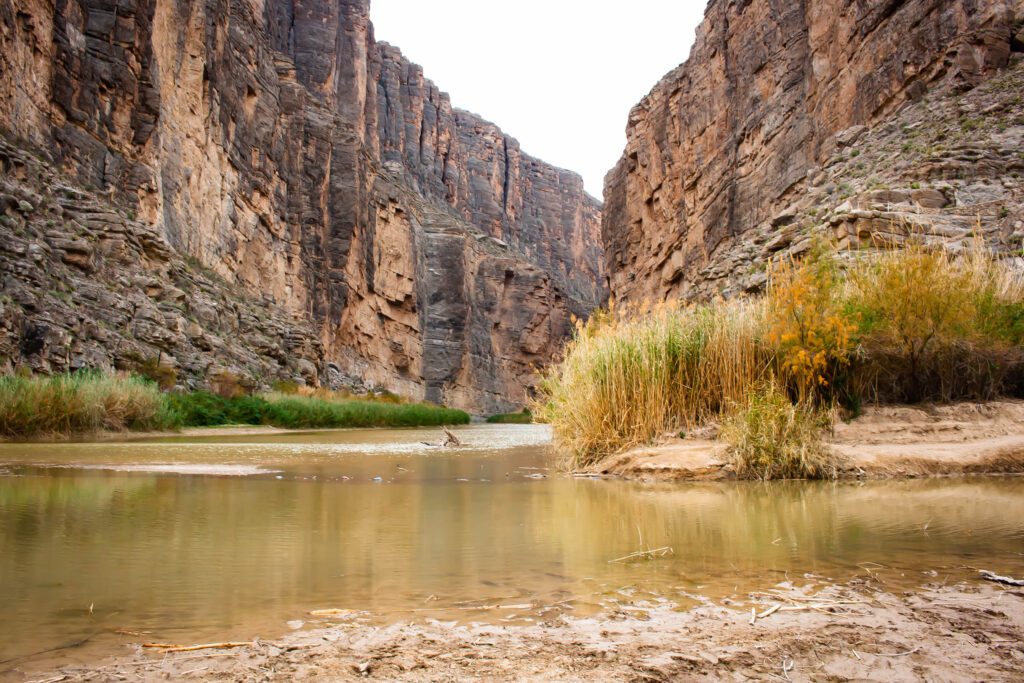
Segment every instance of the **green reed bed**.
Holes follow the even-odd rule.
[[[0,377],[0,436],[7,438],[28,438],[66,436],[106,431],[168,430],[181,428],[232,425],[266,425],[294,429],[360,427],[405,427],[467,424],[471,418],[465,412],[423,403],[399,403],[377,400],[315,398],[283,394],[224,396],[209,392],[163,393],[154,382],[134,376],[79,373],[71,375],[24,377],[20,376]]]
[[[227,398],[207,392],[195,392],[188,394],[174,394],[167,396],[172,411],[181,427],[198,427],[238,424],[253,425],[268,425],[283,428],[296,429],[359,427],[404,427],[467,424],[470,420],[469,415],[463,411],[419,403],[394,403],[370,400],[333,400],[289,395],[241,396]]]

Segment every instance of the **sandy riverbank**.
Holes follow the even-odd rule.
[[[813,594],[787,588],[734,601],[710,602],[689,611],[674,611],[670,605],[639,603],[596,618],[575,618],[554,608],[535,625],[504,626],[434,622],[397,624],[381,627],[355,621],[291,634],[273,642],[256,642],[242,647],[173,653],[137,648],[134,653],[94,667],[69,667],[30,679],[49,682],[99,680],[330,681],[363,679],[405,681],[448,680],[586,681],[633,680],[651,681],[680,680],[1019,680],[1024,674],[1024,591],[976,581],[944,586],[941,577],[918,592],[894,594],[869,575],[864,579]],[[751,607],[764,616],[751,623]]]
[[[996,401],[935,406],[884,406],[867,408],[861,416],[848,423],[837,423],[829,440],[830,447],[840,456],[842,478],[875,478],[981,474],[1024,474],[1024,401]],[[597,469],[598,473],[632,479],[665,481],[718,480],[733,478],[733,473],[726,461],[726,446],[718,441],[699,439],[668,439],[656,446],[636,449],[607,458]]]
[[[0,443],[12,443],[121,442],[142,441],[158,439],[191,439],[207,437],[226,437],[273,436],[334,431],[358,428],[290,429],[261,425],[227,425],[212,427],[190,427],[177,430],[145,431],[99,431],[62,437],[58,436],[50,436],[30,439],[10,440],[0,438]]]
[[[165,438],[187,438],[210,437],[239,436],[272,436],[276,435],[310,433],[321,431],[336,431],[328,429],[288,429],[262,425],[228,425],[215,427],[196,427],[184,428],[177,431],[135,432],[104,432],[97,435],[94,440],[143,440]]]
[[[341,427],[290,429],[264,425],[227,425],[212,427],[190,427],[177,430],[153,431],[101,431],[74,435],[70,437],[43,437],[34,439],[12,440],[0,439],[0,443],[77,442],[125,442],[164,439],[193,439],[207,437],[229,437],[274,436],[328,432],[335,432],[345,430],[402,429],[402,427]],[[442,431],[440,426],[428,425],[420,427],[408,427],[408,429],[421,429]],[[485,424],[481,421],[472,424]]]

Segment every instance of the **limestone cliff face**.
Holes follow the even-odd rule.
[[[775,2],[771,0],[711,0],[688,61],[667,75],[629,115],[625,155],[606,177],[603,233],[612,294],[621,299],[696,298],[757,288],[764,284],[764,260],[785,249],[805,250],[814,231],[866,236],[924,212],[961,213],[949,229],[962,237],[968,214],[982,215],[985,230],[1013,232],[1018,204],[993,205],[961,190],[973,183],[999,187],[998,196],[1007,201],[1018,189],[1014,176],[1020,146],[1006,150],[1006,141],[990,137],[1018,125],[1019,103],[993,94],[985,102],[998,108],[984,113],[969,97],[960,102],[955,99],[1018,60],[1024,5],[1020,0],[809,0],[805,2]],[[966,144],[992,164],[954,164]],[[981,122],[967,132],[961,124],[966,116]],[[918,223],[943,227],[941,215]],[[1002,127],[988,125],[996,114]]]
[[[490,123],[470,113],[452,108],[449,97],[423,76],[421,68],[405,60],[396,48],[380,43],[370,70],[375,86],[368,96],[377,116],[368,120],[367,137],[376,141],[379,159],[405,169],[411,186],[421,195],[454,209],[454,213],[551,273],[575,299],[594,302],[602,298],[602,251],[600,245],[600,204],[585,194],[581,178],[577,174],[553,167],[522,152],[518,142]]]
[[[341,376],[423,398],[488,412],[521,404],[534,378],[533,367],[551,359],[570,328],[570,314],[584,315],[603,298],[604,265],[600,242],[600,205],[584,193],[580,178],[522,153],[517,142],[491,124],[460,110],[394,47],[374,41],[367,0],[242,0],[0,0],[0,124],[9,134],[49,151],[53,163],[81,184],[129,207],[134,219],[153,226],[171,248],[316,330],[323,349],[318,378]],[[46,365],[45,349],[31,362]]]

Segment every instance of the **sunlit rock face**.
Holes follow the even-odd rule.
[[[397,392],[485,412],[522,405],[535,381],[535,368],[550,361],[570,331],[570,315],[584,315],[605,298],[604,256],[600,245],[600,204],[584,192],[581,178],[524,154],[515,140],[479,117],[453,108],[449,99],[394,47],[374,41],[368,0],[241,0],[139,0],[0,0],[0,124],[15,145],[41,149],[74,182],[132,213],[131,220],[151,227],[174,254],[266,303],[267,309],[311,327],[322,350],[304,359],[315,366],[314,379],[380,385]],[[45,345],[30,357],[9,359],[7,363],[59,368],[58,353]],[[172,344],[161,352],[193,368],[196,351]],[[89,315],[96,308],[70,288],[71,305]],[[92,343],[79,329],[68,326],[72,346]],[[267,372],[267,364],[233,363],[239,372]],[[32,216],[11,215],[24,231],[36,224]],[[116,350],[97,354],[98,363],[117,363]],[[24,306],[17,315],[30,325],[36,313]],[[293,372],[282,358],[279,374]]]
[[[803,3],[762,0],[711,0],[688,60],[669,74],[629,113],[625,154],[605,179],[605,204],[602,228],[612,295],[625,300],[699,299],[761,289],[766,281],[765,264],[770,258],[806,252],[816,233],[851,248],[905,237],[907,221],[921,234],[957,242],[969,237],[979,219],[985,234],[1011,248],[1024,236],[1022,189],[1019,182],[1021,139],[1019,53],[1024,47],[1024,4],[1019,0],[809,0]]]

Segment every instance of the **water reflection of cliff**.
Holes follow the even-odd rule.
[[[273,604],[298,610],[327,603],[353,608],[406,610],[433,595],[452,601],[489,596],[545,596],[578,589],[586,577],[610,586],[638,584],[650,588],[700,585],[727,592],[759,575],[775,582],[785,571],[843,577],[865,561],[922,570],[954,565],[969,555],[1009,556],[1020,549],[1024,508],[1019,481],[912,482],[865,484],[708,485],[669,487],[571,480],[370,484],[259,479],[64,474],[0,479],[3,593],[17,604],[115,602],[127,609],[170,610],[186,622],[214,617],[231,624],[235,614]],[[673,546],[676,555],[660,562],[631,565],[610,564],[608,560],[639,549],[641,535],[646,546]],[[60,587],[33,596],[34,584]]]

